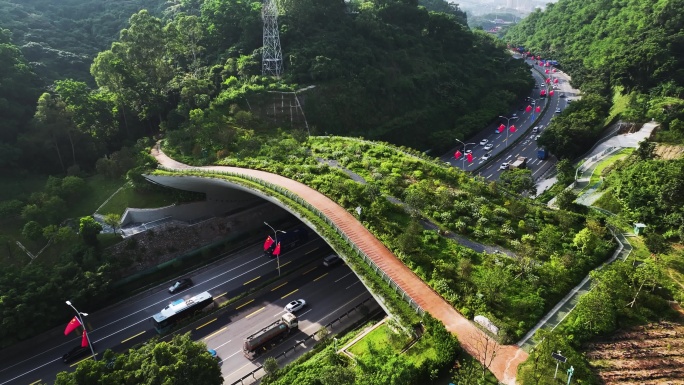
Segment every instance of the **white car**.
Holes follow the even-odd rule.
[[[306,301],[302,299],[298,299],[289,303],[285,306],[285,310],[292,313],[296,312],[302,309],[306,306]]]
[[[489,150],[493,148],[493,144],[491,143],[489,143],[484,146],[484,150]]]
[[[532,106],[536,105],[536,100],[532,100],[531,103]]]
[[[557,113],[561,113],[561,109],[560,108],[556,108],[555,112]]]
[[[501,164],[499,170],[507,170],[509,166],[509,163],[507,162],[505,162]]]
[[[532,132],[534,133],[538,132],[539,128],[540,127],[536,126],[534,128],[533,126]]]
[[[488,143],[488,139],[482,139],[479,144],[483,146],[487,144]]]
[[[539,140],[539,139],[541,135],[536,135],[535,138],[535,140]]]
[[[483,161],[487,160],[491,157],[491,153],[487,153],[483,155],[482,158]]]

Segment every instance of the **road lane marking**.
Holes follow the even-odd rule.
[[[231,342],[233,340],[229,340],[224,343],[217,346],[215,350],[218,349]]]
[[[144,332],[141,332],[128,338],[123,340],[122,342],[121,340],[121,344],[122,344],[145,333],[147,331],[142,331]]]
[[[348,273],[340,278],[334,281],[335,283],[338,282],[351,274],[353,273],[351,272]]]
[[[246,302],[241,305],[240,305],[235,308],[236,310],[241,308],[252,302],[254,302],[254,299],[252,299]]]
[[[316,248],[311,250],[307,252],[306,251],[304,255],[307,255],[319,249],[320,248]]]
[[[345,288],[348,289],[360,282],[361,281],[357,281],[355,282],[350,285]]]
[[[81,362],[91,359],[93,359],[93,357],[92,355],[87,358],[85,358],[77,362],[74,362],[76,363],[70,365],[70,367],[73,367],[80,364]],[[99,353],[95,353],[95,356],[99,355],[97,354]]]
[[[253,282],[260,278],[262,276],[258,276],[258,277],[252,279],[244,283],[243,285],[248,285],[248,284]]]
[[[219,298],[226,295],[228,293],[226,292],[223,293],[219,295],[215,296],[214,295],[214,299]]]
[[[316,266],[302,273],[302,275],[304,275],[318,268],[318,266]]]
[[[38,380],[34,382],[29,384],[30,385],[34,385],[42,382],[42,380],[38,379],[40,380]]]
[[[289,296],[293,294],[299,290],[297,289],[294,290],[287,294],[281,297],[281,299],[284,299]]]
[[[226,379],[231,376],[241,371],[241,370],[249,365],[256,365],[250,361],[250,362],[244,365],[228,375],[229,376],[224,376],[224,379]],[[239,351],[228,357],[229,358],[241,352],[242,351]]]
[[[261,308],[251,313],[246,316],[245,315],[245,319],[247,319],[256,314],[264,310],[266,308],[264,307]]]
[[[326,276],[327,275],[329,274],[327,272],[318,277],[313,280],[313,282],[314,282]]]
[[[228,327],[223,327],[215,332],[203,338],[204,341],[206,341],[216,335],[228,329]]]
[[[284,282],[286,283],[283,283],[280,285],[270,290],[273,291],[274,291],[282,287],[288,283],[289,282]]]
[[[280,266],[281,268],[287,265],[292,262],[291,260],[283,264],[280,264]]]
[[[197,327],[195,330],[198,330],[210,324],[211,323],[215,322],[218,319],[216,318],[213,319]]]

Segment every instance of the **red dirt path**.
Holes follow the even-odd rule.
[[[180,163],[170,158],[161,151],[158,145],[152,150],[152,154],[162,166],[168,169],[179,170],[196,169],[238,173],[255,177],[287,189],[294,193],[325,214],[337,226],[391,278],[423,309],[444,323],[447,330],[457,335],[460,343],[467,352],[477,358],[479,355],[477,351],[478,341],[482,341],[484,333],[459,313],[409,269],[364,227],[357,219],[336,203],[321,193],[301,183],[279,175],[257,170],[224,166],[216,166],[194,167]],[[514,345],[498,346],[493,362],[489,368],[499,381],[510,385],[514,385],[518,365],[527,358],[528,354]]]

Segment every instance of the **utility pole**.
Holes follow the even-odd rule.
[[[265,0],[262,6],[263,34],[262,61],[262,76],[272,76],[279,79],[283,71],[282,62],[282,56],[277,17],[278,11],[276,0]]]

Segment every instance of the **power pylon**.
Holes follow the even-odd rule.
[[[278,10],[276,0],[264,0],[262,11],[263,29],[262,67],[262,75],[267,76],[273,76],[279,79],[283,70],[282,63],[282,56],[277,18]]]

